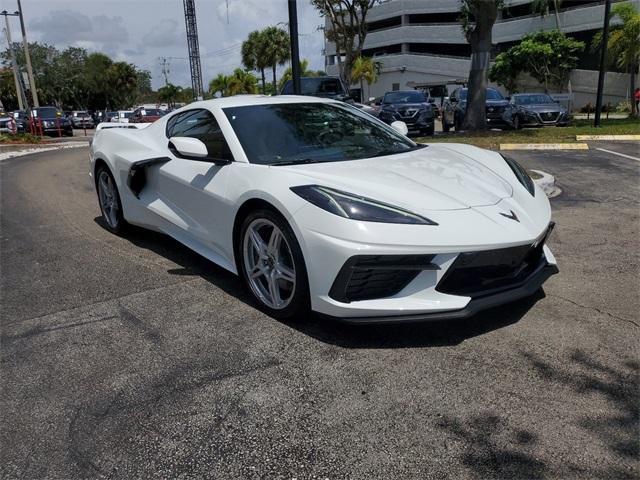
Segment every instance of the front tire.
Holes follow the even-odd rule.
[[[309,311],[309,289],[306,268],[302,252],[293,231],[284,218],[270,209],[260,209],[249,214],[243,221],[237,251],[239,255],[238,268],[248,288],[263,310],[272,317],[280,319],[289,319]]]
[[[99,203],[103,220],[107,229],[113,233],[118,234],[124,231],[127,225],[122,213],[122,205],[116,183],[111,173],[107,167],[103,165],[98,168],[96,172],[96,185]]]
[[[520,118],[517,114],[513,119],[513,129],[515,130],[519,130],[522,128]]]

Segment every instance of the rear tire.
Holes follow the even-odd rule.
[[[245,283],[262,310],[272,317],[279,319],[289,319],[307,313],[310,307],[308,278],[303,254],[293,231],[285,219],[279,213],[267,208],[262,208],[250,213],[243,220],[236,250],[237,254],[237,267]]]
[[[103,220],[107,229],[112,233],[119,234],[123,232],[128,225],[123,216],[122,209],[122,205],[118,189],[113,176],[107,167],[103,165],[96,170],[96,186],[98,198]]]

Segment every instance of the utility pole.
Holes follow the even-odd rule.
[[[293,86],[294,94],[298,95],[301,93],[301,89],[300,74],[301,76],[299,57],[298,30],[297,15],[297,7],[296,0],[288,0],[289,26],[291,49],[291,62]]]
[[[201,65],[200,58],[196,16],[194,0],[183,0],[188,48],[192,85],[193,93],[196,100],[203,100],[203,87]]]
[[[606,0],[605,7],[604,22],[602,38],[601,53],[600,65],[597,90],[596,107],[594,122],[594,127],[601,127],[601,118],[602,102],[606,64],[606,55],[609,33],[610,14],[611,6],[611,0]]]
[[[13,42],[12,41],[10,27],[8,16],[18,16],[18,13],[10,14],[5,10],[0,13],[0,15],[4,15],[6,24],[5,32],[9,50],[13,73],[17,97],[20,110],[24,110],[25,103],[23,100],[24,92],[23,92],[19,76],[20,76],[19,68],[16,60]]]
[[[33,73],[29,51],[28,43],[27,39],[25,26],[24,24],[23,13],[21,5],[21,0],[17,0],[18,6],[18,12],[20,20],[25,58],[27,67],[27,71],[29,79],[30,88],[32,95],[34,108],[38,108],[39,104],[36,85]]]
[[[168,57],[160,57],[162,68],[162,73],[164,77],[165,81],[165,86],[168,85],[168,76],[170,72],[170,64],[167,58]]]

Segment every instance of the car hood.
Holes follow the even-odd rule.
[[[509,183],[483,164],[449,148],[430,145],[424,148],[401,154],[349,161],[275,167],[294,172],[301,177],[294,185],[315,184],[333,188],[409,209],[417,213],[433,211],[466,209],[472,207],[494,205],[504,198],[510,197],[513,191]]]
[[[429,104],[425,103],[397,103],[395,104],[385,104],[384,103],[383,108],[388,108],[396,110],[415,109],[419,109],[424,108]]]

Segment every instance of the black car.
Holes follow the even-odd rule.
[[[532,126],[565,126],[569,124],[570,120],[570,116],[566,108],[553,100],[548,94],[542,93],[523,93],[512,95],[509,99],[510,106],[507,119],[515,129]]]
[[[323,77],[301,77],[301,95],[312,96],[333,99],[353,103],[353,100],[348,91],[339,77],[321,76]],[[294,94],[293,84],[293,80],[288,80],[284,85],[280,93],[283,95],[290,95]]]
[[[451,94],[443,103],[442,121],[443,131],[447,132],[454,126],[456,130],[460,130],[466,113],[468,88],[456,88]],[[486,88],[486,115],[487,123],[490,128],[511,128],[510,117],[510,105],[500,92],[492,88]]]
[[[58,136],[59,134],[67,136],[73,136],[73,127],[69,119],[64,116],[62,111],[52,106],[45,106],[43,107],[39,107],[33,110],[36,121],[38,125],[42,124],[42,130],[44,134],[49,135]]]
[[[433,135],[434,131],[434,110],[426,94],[417,90],[408,90],[406,91],[397,91],[387,92],[382,99],[381,106],[378,117],[387,124],[391,124],[395,121],[403,121],[407,126],[410,133],[416,132],[425,135]]]

